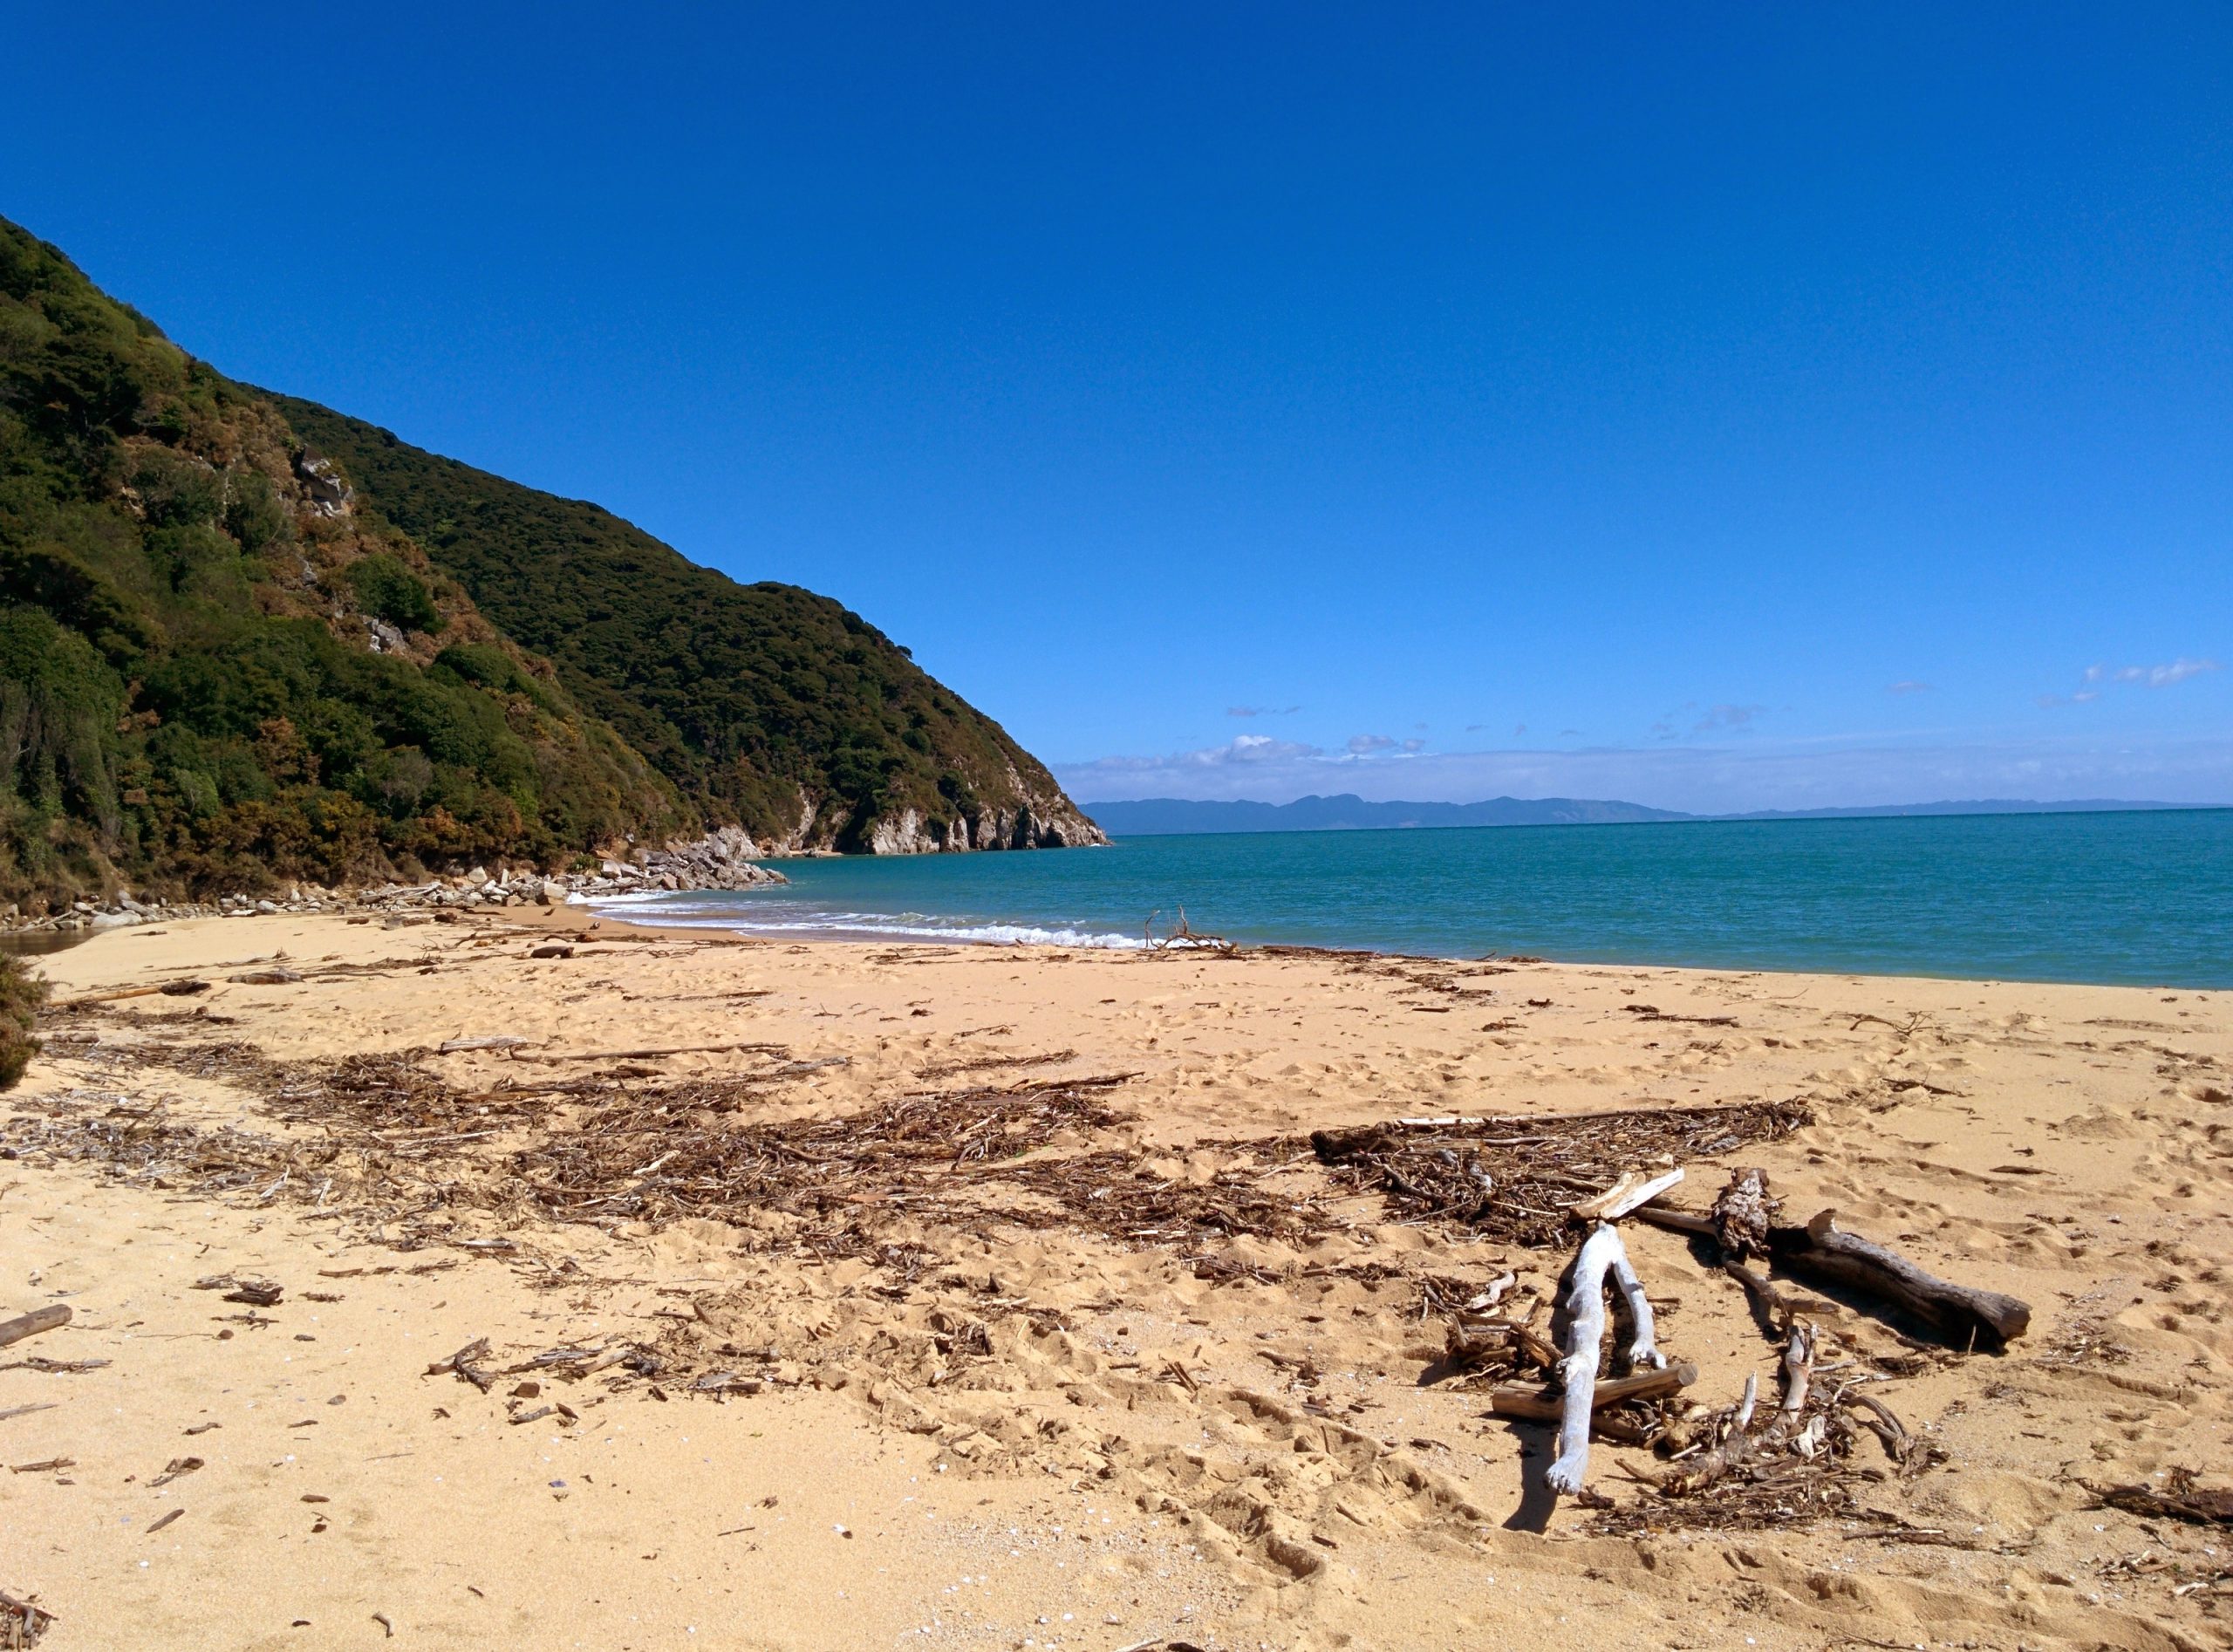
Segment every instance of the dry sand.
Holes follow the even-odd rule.
[[[2223,993],[1626,968],[753,943],[617,931],[541,960],[521,928],[270,917],[113,932],[39,962],[65,997],[194,974],[222,983],[199,998],[140,997],[49,1020],[50,1053],[0,1108],[0,1314],[67,1301],[74,1322],[1,1353],[0,1587],[55,1613],[49,1648],[788,1648],[2198,1647],[2226,1645],[2230,1533],[2096,1507],[2087,1488],[2228,1465],[2233,1003]],[[1727,1161],[1763,1166],[1796,1220],[1823,1208],[1943,1275],[2027,1299],[2033,1328],[2005,1354],[1922,1355],[1867,1314],[1833,1310],[1847,1355],[1914,1369],[1875,1389],[1944,1459],[1863,1488],[1906,1532],[1831,1519],[1779,1529],[1593,1536],[1603,1512],[1542,1496],[1549,1429],[1488,1418],[1483,1390],[1436,1377],[1442,1327],[1421,1284],[1514,1273],[1540,1297],[1567,1258],[1396,1218],[1275,1138],[1421,1113],[1526,1114],[1795,1098],[1813,1123]],[[597,1146],[851,1114],[918,1093],[1133,1073],[1035,1147],[1033,1161],[1142,1166],[1162,1182],[1316,1202],[1312,1232],[1287,1241],[1194,1230],[1128,1240],[1124,1219],[968,1177],[826,1184],[818,1213],[644,1220],[664,1171],[648,1163],[557,1219],[538,1153],[611,1095],[516,1092],[620,1072],[632,1089],[703,1079],[666,1117],[603,1114]],[[1670,1352],[1701,1368],[1692,1397],[1719,1406],[1776,1357],[1738,1292],[1678,1235],[1628,1225]],[[495,1034],[530,1044],[425,1058],[446,1098],[329,1117],[331,1061]],[[1599,1444],[1592,1482],[1622,1508],[1649,1507],[1649,1451]],[[521,1368],[545,1350],[638,1348],[659,1360],[555,1377]],[[521,1057],[738,1042],[776,1047],[579,1063]],[[489,1391],[428,1365],[484,1336]],[[262,1309],[195,1283],[228,1273],[284,1287]],[[1728,1166],[1705,1163],[1674,1197],[1702,1207]],[[308,980],[228,983],[277,959]]]

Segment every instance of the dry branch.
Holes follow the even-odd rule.
[[[1629,1401],[1665,1397],[1695,1383],[1698,1369],[1687,1362],[1595,1382],[1592,1390],[1592,1412]],[[1491,1410],[1497,1415],[1538,1421],[1561,1421],[1568,1410],[1563,1390],[1521,1384],[1499,1386],[1490,1393]]]

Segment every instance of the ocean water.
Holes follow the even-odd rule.
[[[1454,957],[1523,953],[1560,960],[2233,988],[2233,809],[2091,814],[1152,836],[1126,839],[1106,850],[781,861],[790,885],[738,892],[693,891],[596,903],[615,918],[711,925],[797,937],[1139,946],[1151,919],[1160,933],[1183,908],[1194,930],[1250,942],[1284,942]]]

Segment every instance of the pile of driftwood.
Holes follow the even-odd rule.
[[[1965,1350],[1999,1347],[2029,1329],[2030,1307],[2011,1297],[1948,1282],[1820,1214],[1803,1226],[1786,1226],[1760,1171],[1736,1170],[1708,1212],[1677,1211],[1662,1200],[1682,1172],[1624,1173],[1600,1194],[1571,1204],[1567,1217],[1588,1226],[1559,1293],[1564,1340],[1555,1347],[1494,1287],[1451,1316],[1444,1364],[1453,1371],[1497,1378],[1533,1371],[1549,1382],[1506,1382],[1491,1392],[1492,1415],[1559,1422],[1557,1452],[1545,1476],[1549,1489],[1598,1505],[1601,1530],[1631,1533],[1670,1525],[1757,1528],[1831,1514],[1898,1526],[1854,1501],[1859,1485],[1927,1467],[1933,1453],[1868,1388],[1886,1374],[1806,1315],[1809,1308],[1752,1265],[1759,1260]],[[1657,1344],[1654,1312],[1615,1224],[1627,1218],[1690,1234],[1745,1294],[1780,1351],[1779,1397],[1766,1401],[1753,1374],[1733,1402],[1716,1410],[1679,1397],[1697,1380],[1695,1367],[1670,1362]],[[1642,1479],[1656,1498],[1618,1509],[1587,1486],[1590,1442],[1595,1436],[1655,1447],[1665,1465]],[[1870,1439],[1881,1447],[1887,1468],[1865,1467],[1855,1454]],[[1625,1337],[1608,1340],[1608,1287]]]

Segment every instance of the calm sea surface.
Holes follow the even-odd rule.
[[[790,886],[739,892],[691,892],[598,903],[613,917],[809,936],[1138,945],[1151,913],[1161,932],[1182,906],[1195,930],[1249,941],[1301,943],[1458,957],[1518,952],[1564,960],[2233,988],[2233,809],[2095,814],[1157,836],[1124,839],[1110,850],[780,861]]]

